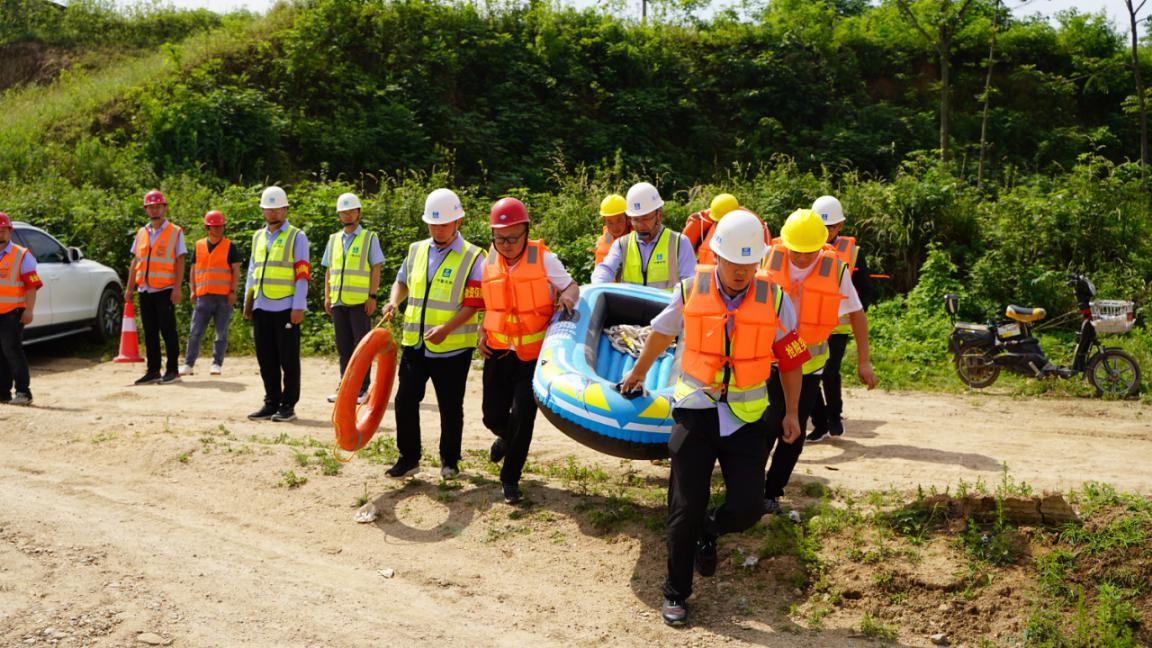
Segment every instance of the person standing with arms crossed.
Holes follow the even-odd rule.
[[[330,236],[321,264],[325,267],[324,308],[333,321],[341,378],[357,345],[372,328],[370,318],[376,311],[381,272],[384,257],[377,234],[364,229],[360,223],[362,207],[357,195],[346,193],[338,197],[336,207],[342,230]],[[359,391],[358,403],[366,402],[371,375],[366,373]],[[332,393],[327,400],[331,403],[336,403],[337,395]]]
[[[275,422],[288,422],[296,419],[294,408],[299,399],[301,374],[300,353],[300,327],[305,315],[310,272],[309,244],[306,235],[287,221],[288,201],[285,191],[273,185],[263,191],[260,203],[266,226],[254,233],[245,292],[244,315],[252,324],[258,362],[265,392],[263,407],[247,416],[252,420],[271,420]]]
[[[421,453],[421,431],[419,409],[428,381],[432,381],[439,407],[441,430],[439,447],[442,479],[453,479],[458,477],[463,428],[463,401],[473,352],[478,344],[479,312],[484,306],[481,290],[484,253],[480,248],[464,240],[459,230],[465,214],[459,197],[449,189],[441,188],[428,194],[422,219],[427,225],[431,237],[411,244],[391,290],[390,300],[381,313],[384,320],[390,320],[401,303],[408,302],[404,317],[395,411],[397,442],[400,458],[385,474],[398,479],[418,470]]]
[[[190,293],[193,306],[193,312],[184,364],[179,371],[181,375],[192,375],[200,352],[200,346],[209,322],[214,322],[215,335],[210,375],[220,375],[228,343],[229,327],[237,297],[241,260],[241,253],[224,234],[225,218],[220,211],[209,211],[203,216],[208,236],[196,242],[190,277]]]
[[[182,288],[185,265],[186,247],[183,229],[166,220],[168,208],[165,196],[159,191],[153,189],[144,196],[143,204],[150,223],[139,229],[132,245],[133,262],[130,266],[124,297],[126,301],[132,300],[136,292],[140,298],[140,309],[146,347],[147,367],[145,375],[135,381],[136,385],[156,383],[167,384],[179,380],[179,345],[175,309],[182,299]],[[161,362],[161,337],[163,337],[167,360],[164,373],[160,374]]]
[[[0,212],[0,404],[30,405],[33,401],[30,385],[30,373],[27,359],[23,349],[23,328],[32,322],[38,291],[42,284],[37,272],[37,261],[31,251],[12,242],[13,224],[8,214]],[[11,393],[15,386],[15,396]]]

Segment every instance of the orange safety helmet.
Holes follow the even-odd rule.
[[[490,228],[499,229],[523,223],[529,223],[530,221],[526,207],[520,200],[512,197],[505,197],[493,204],[490,213]]]
[[[143,201],[143,205],[146,207],[152,205],[167,205],[165,196],[159,190],[152,190],[145,194]]]
[[[225,218],[222,212],[213,210],[208,212],[204,216],[204,225],[209,226],[225,226]]]

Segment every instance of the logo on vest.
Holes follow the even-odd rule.
[[[450,268],[446,268],[442,270],[441,275],[444,278],[448,278],[450,277],[452,273],[452,269]]]
[[[664,260],[664,256],[663,253],[656,253],[654,259],[655,261],[660,262]]]

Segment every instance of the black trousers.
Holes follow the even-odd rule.
[[[791,477],[798,459],[802,452],[805,439],[804,431],[811,413],[814,401],[819,392],[820,375],[804,375],[802,383],[798,413],[800,432],[800,437],[791,444],[783,441],[783,420],[785,412],[785,400],[778,371],[774,368],[768,383],[770,404],[765,416],[767,427],[767,451],[772,452],[770,465],[766,474],[764,494],[766,498],[780,498]]]
[[[6,399],[10,397],[13,385],[17,393],[30,394],[30,375],[28,362],[22,344],[24,325],[20,320],[25,311],[25,308],[18,308],[0,315],[0,397]]]
[[[179,341],[176,321],[175,306],[171,301],[172,288],[157,292],[138,292],[147,359],[147,372],[152,373],[159,373],[161,365],[161,350],[160,343],[162,335],[167,358],[165,373],[177,373],[179,363]]]
[[[394,404],[398,449],[403,460],[419,461],[421,454],[421,429],[419,412],[420,404],[425,395],[427,382],[431,379],[438,403],[441,423],[439,451],[442,465],[457,467],[460,459],[463,425],[463,402],[472,354],[470,349],[457,355],[445,357],[426,357],[424,348],[403,347],[398,374],[398,386]]]
[[[843,408],[841,367],[848,343],[851,338],[851,334],[833,334],[828,338],[829,352],[829,357],[822,376],[823,393],[817,392],[811,416],[814,429],[826,428],[829,423],[841,421]]]
[[[352,306],[334,305],[332,309],[332,319],[335,331],[335,337],[339,358],[340,373],[342,377],[347,365],[356,347],[361,340],[372,328],[370,318],[365,311],[363,305]],[[361,389],[362,393],[370,387],[370,371],[365,374]]]
[[[265,392],[264,402],[278,408],[294,408],[299,399],[301,376],[300,349],[300,327],[291,323],[291,310],[269,311],[255,309],[252,316],[254,340],[258,362]]]
[[[668,572],[663,591],[665,598],[682,600],[691,596],[694,565],[698,539],[705,534],[714,536],[746,530],[755,524],[762,515],[763,473],[767,455],[767,429],[764,419],[744,426],[728,437],[720,437],[718,410],[674,409],[675,422],[669,443],[671,454],[671,470],[669,479],[667,528]],[[713,469],[718,460],[721,468],[726,489],[725,502],[709,515],[707,510]]]
[[[503,351],[484,361],[483,370],[483,390],[482,409],[484,426],[506,442],[506,452],[500,475],[501,483],[519,483],[533,436],[537,407],[532,388],[532,380],[537,360],[525,361],[520,359],[514,351]]]

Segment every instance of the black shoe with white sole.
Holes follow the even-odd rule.
[[[665,599],[662,605],[661,612],[662,619],[666,625],[673,626],[682,626],[687,624],[688,620],[688,609],[686,604],[683,600],[671,599]]]
[[[294,411],[294,408],[288,407],[280,407],[277,412],[270,417],[271,421],[276,422],[288,422],[296,420],[297,417]]]
[[[419,466],[418,462],[401,457],[391,468],[386,471],[387,476],[395,478],[401,478],[413,474],[418,470]]]
[[[260,409],[249,414],[247,418],[251,420],[267,420],[277,413],[278,407],[271,404],[265,403]]]

